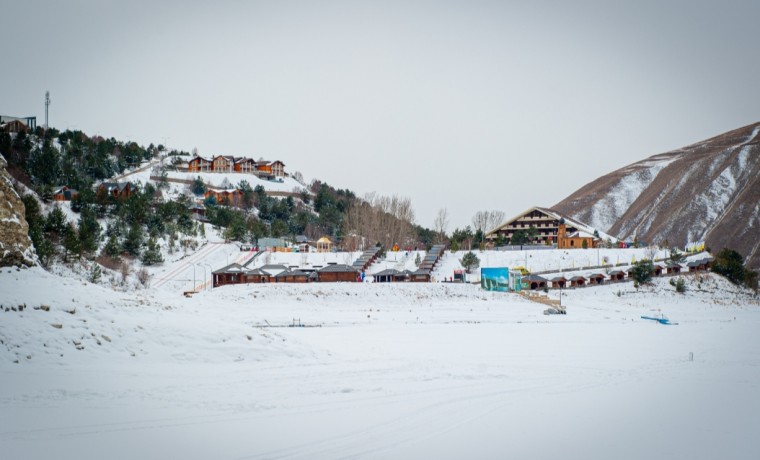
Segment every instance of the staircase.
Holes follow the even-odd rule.
[[[445,245],[434,245],[431,249],[426,255],[420,264],[418,268],[424,270],[429,270],[432,272],[436,265],[440,260],[444,253],[445,249]]]
[[[375,262],[381,250],[381,246],[375,246],[375,247],[365,250],[360,257],[353,262],[352,267],[361,272],[365,271],[371,264]]]

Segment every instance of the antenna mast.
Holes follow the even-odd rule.
[[[48,124],[48,114],[50,103],[50,92],[46,90],[45,97],[45,129],[47,129],[49,125]]]

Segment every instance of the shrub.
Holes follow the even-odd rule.
[[[686,289],[685,282],[683,278],[679,278],[675,281],[674,285],[676,289],[676,292],[681,293],[685,293]]]

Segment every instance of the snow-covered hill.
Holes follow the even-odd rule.
[[[690,242],[704,241],[714,250],[729,247],[739,250],[748,260],[751,267],[760,268],[760,156],[760,123],[756,123],[689,146],[654,156],[613,172],[586,185],[552,208],[625,239],[637,237],[642,241],[659,242],[666,240],[675,245],[682,246]]]
[[[229,286],[186,298],[172,290],[156,288],[120,294],[80,280],[63,279],[40,269],[2,268],[0,275],[0,438],[3,458],[114,459],[371,458],[501,458],[507,453],[530,458],[755,458],[755,434],[760,428],[758,391],[760,360],[756,350],[760,311],[757,298],[714,275],[687,276],[687,292],[679,295],[664,279],[637,290],[628,284],[564,291],[568,315],[543,316],[544,306],[514,294],[485,292],[470,284],[415,283],[393,284],[350,283],[278,284]],[[664,326],[640,317],[667,315],[678,326]]]

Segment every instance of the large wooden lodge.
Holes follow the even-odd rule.
[[[527,233],[533,228],[533,236],[528,244],[549,245],[555,245],[561,249],[571,249],[585,247],[591,248],[596,247],[601,243],[603,238],[608,239],[612,242],[617,242],[616,238],[601,233],[587,225],[577,221],[567,216],[562,215],[552,209],[539,207],[532,207],[526,211],[508,220],[486,234],[486,239],[492,245],[499,236],[503,237],[510,241],[519,230]]]

